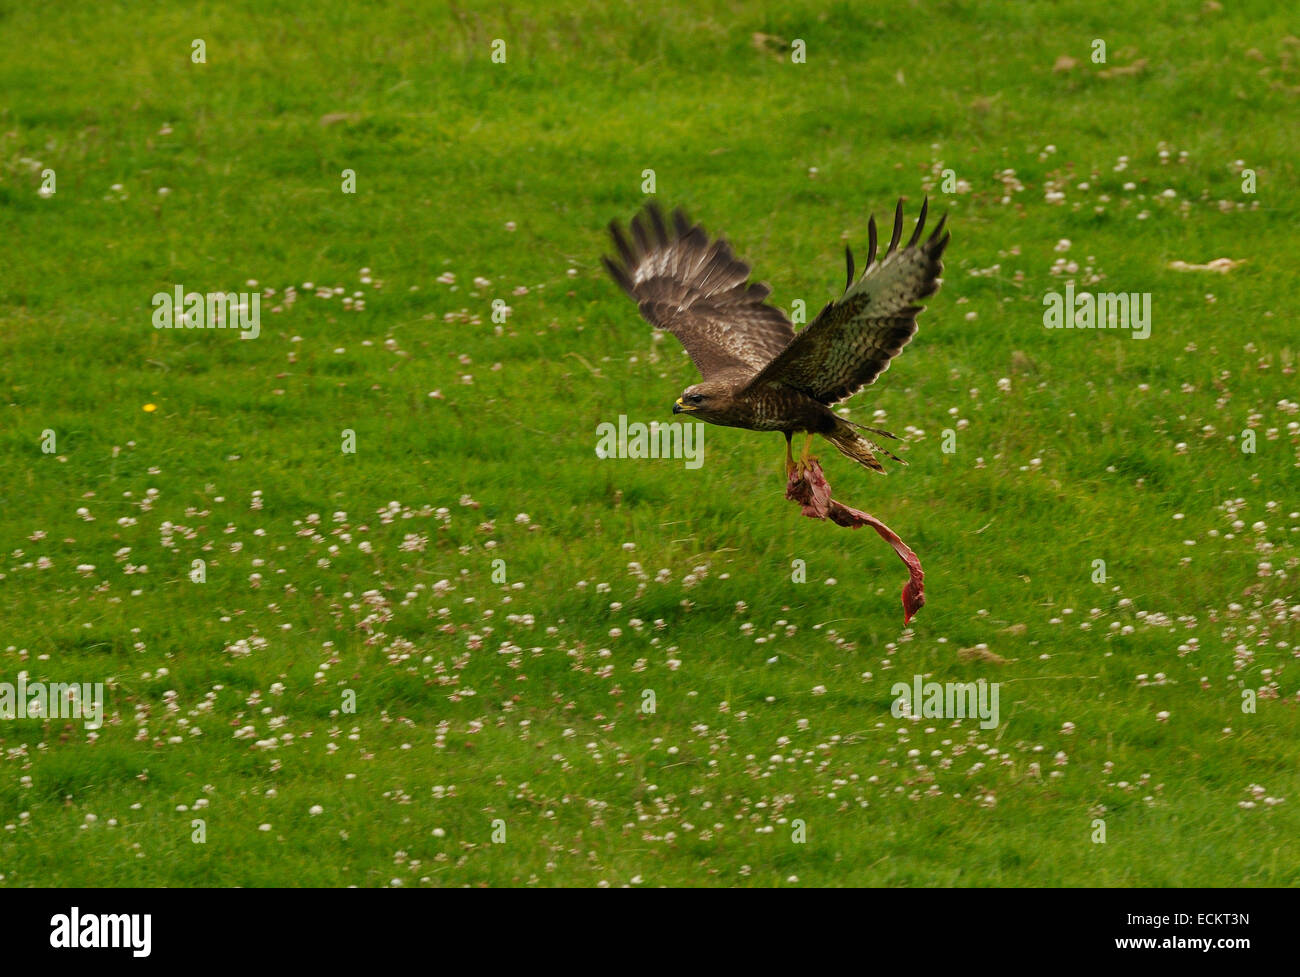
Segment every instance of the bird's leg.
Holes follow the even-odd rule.
[[[813,457],[810,453],[814,437],[813,433],[807,433],[806,440],[799,461],[799,466],[801,470],[807,468]]]
[[[791,441],[793,432],[784,432],[787,444],[786,449],[786,471],[788,480],[794,476],[796,469],[792,451]]]

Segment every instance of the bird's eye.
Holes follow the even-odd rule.
[[[702,394],[695,394],[688,397],[688,401],[693,404],[701,404],[704,398]]]

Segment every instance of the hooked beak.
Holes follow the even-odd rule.
[[[684,404],[681,398],[678,398],[673,406],[672,413],[676,414],[691,410],[691,409]]]

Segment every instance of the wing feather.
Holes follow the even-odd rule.
[[[921,240],[928,211],[928,200],[923,204],[917,225],[905,248],[898,250],[903,228],[903,208],[899,200],[889,246],[884,256],[876,262],[877,233],[874,217],[869,221],[869,255],[862,276],[831,304],[749,383],[748,390],[774,381],[795,388],[828,405],[848,398],[882,374],[917,331],[916,317],[923,309],[918,301],[935,293],[941,283],[942,256],[951,236],[944,232],[946,214],[928,238]]]
[[[765,284],[748,282],[750,267],[735,256],[725,238],[712,241],[702,227],[692,224],[681,209],[674,210],[669,221],[653,200],[630,223],[630,236],[615,220],[609,230],[618,256],[601,259],[614,280],[636,303],[642,316],[654,326],[667,330],[679,339],[704,378],[741,367],[754,374],[768,364],[796,335],[783,311],[764,302],[771,290]]]

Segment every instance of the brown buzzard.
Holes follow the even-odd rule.
[[[846,246],[847,280],[844,295],[826,305],[813,322],[797,334],[783,311],[765,302],[771,288],[747,281],[751,268],[736,258],[725,239],[712,240],[678,208],[668,221],[653,201],[630,222],[630,238],[615,220],[609,227],[619,256],[603,258],[606,268],[651,324],[678,337],[703,377],[700,383],[687,387],[672,409],[715,424],[762,431],[781,431],[785,436],[787,473],[796,471],[789,441],[796,430],[809,434],[802,458],[806,462],[813,434],[825,436],[842,454],[879,473],[884,471],[875,453],[901,461],[858,432],[898,439],[888,432],[853,424],[830,409],[874,381],[916,333],[920,302],[940,287],[941,257],[949,239],[943,218],[930,236],[921,242],[929,201],[923,203],[916,229],[902,249],[903,205],[899,200],[888,250],[878,261],[875,217],[869,220],[869,250],[863,274],[855,282],[853,253]]]

